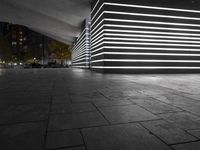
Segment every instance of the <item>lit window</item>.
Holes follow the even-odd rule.
[[[16,42],[12,42],[12,45],[16,45],[17,43]]]

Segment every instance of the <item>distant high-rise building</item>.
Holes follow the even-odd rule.
[[[47,37],[28,28],[24,26],[7,23],[0,22],[0,33],[8,40],[14,56],[21,59],[28,53],[32,55],[33,55],[34,58],[36,58],[42,62],[40,63],[49,63],[47,62],[48,58],[48,43],[50,40],[51,39]]]

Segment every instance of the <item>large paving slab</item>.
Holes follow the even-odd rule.
[[[142,125],[154,134],[164,141],[168,144],[184,143],[187,142],[195,141],[198,139],[193,136],[189,134],[183,130],[179,128],[173,124],[163,120],[156,120],[158,121],[153,121],[143,122]]]
[[[200,139],[200,129],[195,129],[197,130],[188,130],[187,132],[196,137]]]
[[[100,113],[96,111],[97,112],[92,112],[78,113],[74,114],[58,115],[54,115],[50,117],[49,126],[49,130],[57,130],[70,129],[74,129],[88,127],[95,126],[99,126],[108,124],[106,120],[104,118]]]
[[[83,134],[86,144],[88,150],[117,150],[144,150],[148,149],[149,150],[171,150],[171,148],[166,145],[159,140],[138,124],[128,124],[124,125],[120,125],[108,126],[100,127],[85,129],[82,130]]]
[[[52,105],[51,112],[53,114],[57,114],[72,113],[79,113],[84,112],[97,111],[97,110],[94,105],[93,105],[90,103],[79,103],[81,104],[77,103],[79,104],[56,104]]]
[[[103,114],[108,121],[113,124],[120,123],[124,123],[133,122],[142,121],[158,119],[160,118],[156,116],[142,108],[136,105],[129,105],[125,106],[117,106],[107,107],[99,108],[99,109]]]
[[[145,108],[146,109],[155,114],[164,113],[173,112],[182,111],[182,110],[176,107],[160,101],[158,100],[152,99],[154,98],[140,98],[138,99],[134,99],[130,100],[132,101],[138,105]]]
[[[184,129],[188,130],[191,129],[199,129],[200,127],[200,117],[199,117],[187,112],[176,112],[178,113],[174,113],[160,114],[159,116],[167,121],[175,124],[181,128]]]
[[[49,132],[47,133],[46,144],[46,149],[51,149],[67,147],[83,145],[83,142],[82,137],[79,130],[65,130],[67,131],[53,132]]]
[[[181,144],[173,146],[174,149],[177,150],[199,150],[200,148],[200,141],[196,142],[189,143]]]
[[[48,116],[49,108],[49,104],[31,104],[27,105],[13,105],[1,107],[0,105],[0,124],[8,124],[20,122],[25,122],[36,121],[47,120]]]
[[[12,125],[0,126],[0,150],[43,150],[44,138],[45,131],[46,127],[46,123],[28,123],[24,124],[18,124]]]

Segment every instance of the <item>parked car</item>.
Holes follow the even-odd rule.
[[[32,68],[42,68],[43,65],[42,65],[38,63],[33,63],[31,64]]]

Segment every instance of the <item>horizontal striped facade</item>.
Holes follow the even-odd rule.
[[[157,6],[142,5],[138,3],[136,4],[127,0],[122,1],[108,0],[99,0],[93,7],[91,14],[91,61],[92,69],[96,71],[103,72],[135,73],[156,71],[157,73],[165,71],[176,72],[200,72],[200,11],[180,8],[173,8]]]
[[[72,52],[72,67],[83,68],[89,68],[90,66],[90,36],[89,27],[86,27],[82,32],[73,45]]]

